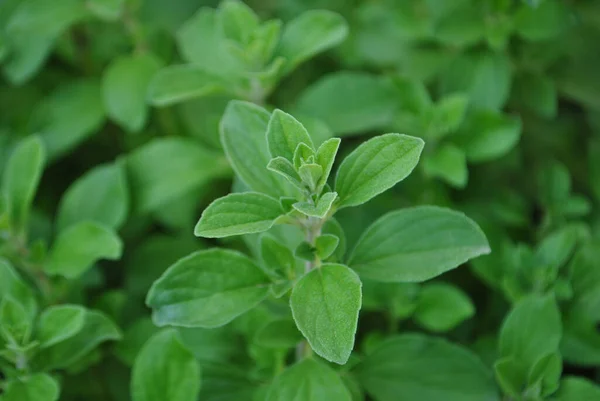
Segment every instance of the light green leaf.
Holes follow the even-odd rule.
[[[298,174],[293,165],[289,160],[283,157],[279,156],[270,160],[268,166],[267,164],[267,169],[281,175],[289,182],[300,190],[304,190],[301,177]]]
[[[280,156],[290,161],[293,161],[294,152],[301,142],[313,147],[312,139],[303,125],[290,115],[276,108],[271,115],[268,125],[266,134],[270,153],[273,158]]]
[[[303,338],[292,319],[278,319],[269,322],[257,331],[254,337],[254,342],[261,346],[269,348],[291,348],[296,346]]]
[[[317,150],[315,158],[317,163],[322,167],[323,171],[316,190],[317,193],[320,193],[322,189],[326,184],[333,166],[341,140],[338,138],[330,138],[321,144]]]
[[[417,164],[425,142],[418,138],[399,134],[385,134],[371,139],[363,143],[344,159],[338,170],[335,183],[335,189],[340,198],[340,207],[356,206],[364,203],[379,194],[389,189],[409,175]]]
[[[438,177],[454,187],[463,188],[466,186],[468,179],[468,170],[466,156],[462,149],[452,144],[443,144],[433,152],[423,159],[423,167],[426,174],[431,177]]]
[[[219,17],[225,37],[241,44],[247,44],[249,41],[253,32],[258,28],[260,22],[258,17],[251,8],[246,5],[241,1],[237,0],[229,0],[222,3],[219,7]]]
[[[89,10],[98,17],[104,20],[109,21],[115,21],[121,17],[124,9],[125,0],[87,0],[86,5]]]
[[[316,253],[320,260],[324,260],[330,257],[335,251],[340,241],[340,240],[337,236],[330,234],[323,234],[315,239],[315,245]]]
[[[298,65],[317,54],[329,49],[341,43],[346,37],[348,33],[348,27],[343,17],[335,13],[324,10],[311,10],[304,13],[289,22],[285,25],[276,55],[285,57],[287,61],[285,69],[285,75],[295,69]]]
[[[77,334],[84,326],[86,312],[83,307],[76,305],[58,305],[51,306],[43,311],[39,318],[36,336],[36,340],[39,341],[41,348],[46,348],[66,340]]]
[[[308,216],[316,217],[321,219],[328,215],[331,209],[333,204],[337,198],[337,192],[327,192],[320,197],[316,204],[311,203],[307,202],[298,202],[293,204],[293,208],[302,213]]]
[[[418,334],[406,334],[393,337],[384,342],[364,359],[357,368],[358,378],[369,394],[379,401],[396,401],[401,393],[403,401],[500,401],[491,372],[471,351],[442,339]]]
[[[20,345],[25,345],[29,342],[32,326],[32,319],[28,316],[24,305],[22,305],[16,300],[9,296],[4,296],[0,302],[0,326],[2,329],[0,332],[0,336],[5,338],[9,342],[15,342]]]
[[[192,353],[184,347],[174,329],[165,329],[152,337],[144,346],[135,361],[132,372],[131,389],[132,401],[197,401],[200,388],[200,368]]]
[[[2,397],[2,401],[56,401],[59,399],[60,389],[58,382],[53,378],[47,374],[41,373],[37,373],[30,376],[26,376],[15,380],[9,381],[6,386],[5,391]]]
[[[467,96],[460,94],[454,94],[443,97],[436,105],[433,110],[433,116],[430,121],[426,122],[429,131],[428,134],[436,138],[442,137],[456,130],[463,121],[467,108],[469,100]]]
[[[45,269],[46,272],[53,275],[61,275],[67,278],[76,278],[80,276],[96,262],[101,259],[117,260],[121,257],[123,245],[117,234],[112,230],[100,224],[90,221],[82,221],[71,226],[60,232],[51,249]]]
[[[310,191],[314,193],[321,178],[323,174],[323,168],[319,164],[313,163],[307,163],[301,165],[298,169],[298,173],[301,178],[303,183],[308,187]]]
[[[362,276],[374,280],[388,282],[418,282],[430,279],[457,267],[468,260],[490,252],[486,237],[477,224],[462,213],[434,206],[418,206],[389,213],[383,216],[370,226],[359,240],[347,263]]]
[[[585,378],[574,376],[568,376],[561,381],[560,389],[556,395],[556,401],[590,401],[600,399],[600,386]]]
[[[221,249],[213,249],[194,253],[173,264],[153,285],[148,294],[146,304],[153,309],[153,318],[156,325],[163,326],[167,324],[188,327],[216,327],[224,325],[254,307],[265,298],[268,292],[269,280],[265,273],[248,257],[238,252]]]
[[[542,2],[538,7],[532,7],[525,5],[521,5],[514,17],[514,24],[517,34],[529,41],[535,41],[550,40],[557,37],[567,29],[570,23],[569,18],[570,11],[565,4],[559,1],[552,0]]]
[[[9,297],[18,302],[25,310],[29,319],[33,320],[37,312],[37,305],[36,296],[28,284],[23,280],[21,278],[13,267],[5,259],[0,259],[0,298]]]
[[[59,207],[57,221],[58,230],[61,231],[73,224],[85,220],[94,221],[113,229],[118,229],[125,222],[129,206],[129,196],[124,169],[120,163],[111,164],[98,166],[87,172],[70,186],[62,197]]]
[[[160,61],[150,53],[123,56],[111,62],[104,73],[102,81],[103,99],[107,114],[111,119],[128,131],[137,132],[143,128],[147,120],[148,112],[146,103],[149,83],[160,67]]]
[[[287,194],[289,186],[283,179],[272,174],[267,170],[267,165],[271,159],[265,138],[269,119],[269,113],[260,107],[248,102],[234,100],[229,103],[222,118],[220,127],[222,144],[226,155],[236,173],[246,185],[253,190],[277,197]]]
[[[217,76],[210,73],[195,65],[171,65],[160,70],[155,74],[150,82],[148,90],[148,98],[151,104],[158,106],[165,106],[204,96],[225,92],[225,82]]]
[[[391,82],[379,76],[355,72],[338,72],[324,77],[304,90],[300,96],[297,105],[297,114],[305,114],[320,119],[327,124],[336,135],[347,136],[361,133],[366,131],[385,128],[392,122],[398,106],[398,99],[393,86]]]
[[[138,211],[145,212],[153,211],[167,203],[176,199],[209,182],[214,179],[224,177],[231,173],[226,160],[219,153],[206,149],[191,139],[170,137],[172,138],[158,138],[153,140],[129,154],[126,160],[127,170],[135,207]]]
[[[415,320],[423,327],[433,332],[444,332],[453,329],[465,320],[471,318],[475,313],[475,308],[469,297],[459,288],[450,284],[438,283],[433,283],[424,286],[420,292],[416,309],[414,315]]]
[[[361,283],[359,277],[346,266],[338,264],[323,264],[322,266],[311,271],[302,277],[295,285],[291,294],[290,303],[294,319],[299,329],[307,339],[312,348],[317,354],[330,361],[339,364],[345,364],[349,358],[354,345],[354,338],[357,327],[358,316],[361,305]]]
[[[264,194],[252,192],[233,193],[212,202],[204,211],[194,230],[196,236],[211,238],[217,238],[236,235],[256,233],[265,231],[272,227],[276,219],[284,213],[279,201]]]
[[[294,150],[293,163],[294,167],[298,170],[302,165],[313,161],[316,156],[314,149],[308,145],[304,143],[300,143],[297,147],[295,151]]]
[[[8,159],[4,172],[2,184],[2,190],[6,204],[7,213],[10,223],[17,234],[25,230],[30,210],[42,173],[45,161],[45,153],[43,144],[37,136],[26,138],[19,143]]]
[[[273,381],[268,390],[266,401],[303,401],[308,400],[351,401],[351,395],[341,379],[335,371],[326,365],[314,359],[304,359],[287,369]]]

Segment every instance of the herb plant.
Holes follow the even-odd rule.
[[[600,159],[599,2],[591,0],[279,0],[0,0],[0,401],[600,401]]]

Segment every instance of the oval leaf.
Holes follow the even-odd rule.
[[[45,348],[65,340],[77,334],[83,327],[85,320],[85,309],[77,305],[58,305],[47,308],[39,317],[36,340],[40,342],[40,347]]]
[[[295,150],[301,142],[313,147],[313,142],[305,127],[292,116],[278,109],[276,109],[272,114],[267,127],[267,141],[271,157],[275,158],[279,156],[283,157],[291,162],[293,158]]]
[[[7,383],[5,390],[3,394],[2,401],[55,401],[59,399],[60,389],[58,382],[50,376],[42,373],[38,373],[24,378],[11,381]]]
[[[151,104],[158,106],[165,106],[182,102],[188,100],[217,93],[224,92],[225,83],[218,77],[194,65],[174,65],[162,69],[155,74],[149,85],[148,92],[148,98]]]

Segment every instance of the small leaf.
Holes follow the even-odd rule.
[[[153,285],[148,294],[146,301],[147,305],[154,309],[153,314],[154,323],[160,326],[171,325],[187,327],[216,327],[224,325],[252,308],[262,301],[267,295],[270,281],[266,274],[249,258],[242,254],[234,251],[221,249],[212,249],[194,253],[173,264]]]
[[[475,257],[489,253],[490,249],[485,235],[476,224],[462,213],[443,208],[431,206],[421,206],[388,213],[373,223],[365,232],[359,240],[349,259],[349,265],[361,275],[369,279],[386,282],[418,282],[428,280],[456,267]]]
[[[556,395],[556,401],[583,401],[600,399],[600,386],[585,378],[574,376],[568,376],[561,381],[560,389]]]
[[[200,388],[200,368],[192,353],[183,346],[174,329],[166,329],[152,336],[146,343],[138,355],[133,366],[131,385],[131,395],[133,401],[197,401]]]
[[[219,7],[219,13],[220,20],[225,37],[241,44],[245,44],[249,42],[251,35],[259,26],[260,21],[258,17],[251,8],[246,5],[241,1],[235,0],[230,0],[222,3]]]
[[[268,125],[266,134],[270,153],[273,158],[280,156],[290,161],[293,161],[294,152],[301,142],[313,147],[312,139],[303,125],[290,115],[276,108],[271,115]]]
[[[423,161],[423,166],[425,173],[431,177],[438,177],[454,187],[463,188],[466,186],[468,179],[468,170],[466,156],[463,150],[452,144],[444,144],[438,148],[432,153],[426,156]]]
[[[291,162],[283,157],[279,156],[270,160],[268,166],[267,164],[267,169],[283,176],[286,180],[299,189],[304,191],[304,187],[301,182],[302,180],[294,168]]]
[[[109,21],[114,21],[118,19],[122,15],[124,7],[125,0],[87,0],[85,4],[90,11],[100,18]]]
[[[433,332],[443,332],[451,330],[461,323],[475,314],[475,307],[467,295],[457,287],[448,284],[438,283],[432,283],[423,287],[420,293],[416,309],[414,315],[415,319],[420,325]]]
[[[315,162],[313,161],[316,156],[314,149],[310,146],[304,143],[299,143],[294,152],[293,163],[294,167],[298,170],[303,164]]]
[[[265,231],[272,227],[278,217],[283,214],[283,210],[280,205],[279,201],[264,194],[252,192],[245,193],[233,193],[212,202],[204,211],[194,230],[196,236],[211,238],[216,238],[236,235],[256,233]]]
[[[301,259],[305,261],[311,262],[315,260],[315,253],[316,249],[312,245],[306,241],[302,241],[296,248],[294,252],[294,256]]]
[[[323,264],[320,268],[316,268],[305,275],[294,286],[290,300],[290,304],[294,319],[299,329],[306,338],[315,352],[327,360],[340,364],[346,363],[354,346],[354,338],[357,327],[358,315],[361,305],[361,282],[357,275],[346,266],[338,264]]]
[[[60,387],[57,381],[47,374],[41,373],[37,373],[35,374],[14,380],[8,381],[4,393],[2,397],[2,401],[56,401],[59,399],[60,391]]]
[[[174,104],[200,97],[226,92],[226,83],[220,78],[195,65],[171,65],[160,70],[155,74],[150,82],[148,90],[148,100],[155,106],[165,106]]]
[[[311,192],[315,191],[320,180],[323,174],[323,168],[319,164],[313,163],[309,163],[299,166],[298,173],[301,178],[303,183],[309,188]]]
[[[77,305],[59,305],[49,307],[43,311],[39,318],[37,331],[36,340],[40,342],[40,347],[45,348],[66,340],[74,336],[83,328],[85,320],[85,309]]]
[[[292,319],[278,319],[269,322],[256,332],[254,338],[254,342],[261,346],[269,348],[291,348],[296,346],[303,338]]]
[[[308,202],[298,202],[293,204],[294,209],[308,216],[316,217],[321,219],[328,215],[331,209],[333,204],[337,198],[337,192],[327,192],[318,200],[316,205]]]
[[[330,234],[323,234],[316,238],[315,242],[316,254],[321,260],[325,260],[331,256],[335,251],[340,241],[338,237],[334,235]]]
[[[289,248],[282,244],[273,237],[269,235],[263,235],[261,239],[261,246],[260,254],[266,268],[271,271],[281,276],[291,278],[294,273],[295,261],[294,256]]]
[[[27,283],[23,280],[21,278],[15,269],[4,259],[0,258],[0,298],[9,297],[15,301],[23,307],[28,317],[32,322],[37,313],[37,306],[36,295]]]
[[[285,70],[285,74],[289,73],[298,65],[317,54],[335,46],[342,42],[346,37],[348,33],[348,27],[344,19],[339,14],[324,10],[311,10],[304,13],[286,24],[283,31],[277,52],[277,55],[285,57],[287,61]]]
[[[51,249],[48,261],[45,267],[46,272],[53,275],[61,275],[67,278],[75,278],[81,275],[97,261],[101,259],[118,260],[121,256],[123,245],[120,239],[114,231],[104,226],[94,222],[88,221],[84,221],[72,225],[66,229],[60,232]]]
[[[2,331],[0,331],[0,335],[5,338],[8,343],[16,343],[19,345],[24,345],[28,343],[31,331],[32,321],[28,316],[24,306],[11,297],[9,296],[3,298],[0,303],[0,327],[2,327]]]
[[[317,163],[322,167],[322,174],[315,192],[320,193],[326,184],[333,166],[338,149],[341,142],[340,138],[330,138],[321,144],[317,150],[315,158]]]
[[[467,96],[460,94],[453,94],[444,97],[435,105],[433,118],[433,122],[429,122],[430,126],[429,129],[433,131],[432,133],[434,137],[439,138],[444,136],[456,130],[460,125],[462,123],[465,116],[469,100]]]
[[[364,203],[390,188],[410,174],[418,162],[424,143],[421,139],[401,134],[385,134],[371,139],[363,143],[344,159],[338,170],[335,183],[335,189],[340,198],[340,207],[356,206]]]
[[[145,125],[148,113],[146,101],[148,89],[151,80],[160,67],[160,61],[151,54],[136,54],[129,56],[124,56],[115,60],[107,67],[102,80],[103,98],[107,113],[110,118],[128,131],[133,132],[139,132]]]

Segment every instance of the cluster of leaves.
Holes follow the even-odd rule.
[[[344,401],[589,401],[600,400],[600,87],[599,75],[600,5],[595,0],[378,0],[222,0],[0,0],[0,401],[114,400],[119,401],[268,401],[309,400]]]

